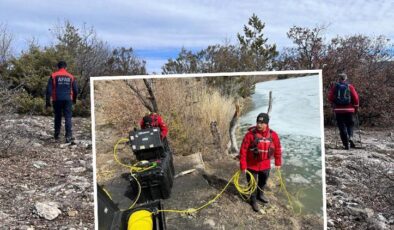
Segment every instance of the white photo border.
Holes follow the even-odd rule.
[[[119,76],[106,76],[90,77],[90,88],[91,110],[92,143],[93,165],[93,175],[94,197],[94,207],[95,229],[98,230],[97,195],[96,165],[96,146],[95,125],[94,83],[95,81],[118,80],[128,80],[148,78],[179,78],[202,77],[217,77],[224,76],[228,77],[243,76],[259,76],[278,75],[301,74],[319,74],[319,90],[320,112],[321,147],[322,153],[322,181],[323,203],[323,208],[324,230],[328,229],[327,228],[326,197],[326,183],[325,162],[324,131],[323,96],[322,69],[317,70],[300,70],[278,71],[265,71],[243,72],[202,73],[184,74],[155,75],[141,75]]]

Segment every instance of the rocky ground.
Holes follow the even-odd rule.
[[[314,215],[300,215],[291,210],[285,197],[279,191],[279,186],[272,171],[269,187],[268,196],[270,204],[264,205],[260,202],[261,212],[257,213],[252,210],[249,204],[240,197],[233,185],[214,203],[198,212],[189,215],[174,213],[165,213],[168,230],[186,229],[260,229],[264,228],[271,229],[323,229],[323,217]],[[223,159],[218,159],[214,152],[206,153],[196,153],[184,156],[180,153],[174,156],[175,174],[192,169],[198,169],[192,173],[175,178],[170,198],[162,201],[165,209],[174,209],[181,210],[199,207],[215,197],[222,189],[226,183],[239,168],[239,161],[227,155],[223,155]],[[111,143],[107,142],[107,150],[97,155],[96,161],[97,165],[97,174],[98,183],[105,186],[108,191],[115,191],[110,187],[116,185],[119,190],[118,180],[121,174],[129,171],[117,165],[113,159],[112,149],[108,145],[113,146],[115,142]],[[132,151],[128,145],[119,145],[119,157],[125,161],[132,158]],[[111,194],[113,199],[122,210],[128,208],[132,202],[130,199],[120,198],[115,194]],[[105,141],[101,134],[105,134],[109,137],[118,136],[115,132],[111,133],[110,128],[103,126],[96,130],[98,140]],[[128,186],[128,182],[123,182],[124,186]],[[105,146],[104,141],[100,145]]]
[[[326,167],[327,217],[328,229],[394,229],[394,138],[394,128],[376,129],[366,129],[361,131],[361,138],[357,130],[354,139],[359,142],[360,138],[362,143],[356,142],[356,149],[346,150],[341,149],[338,132],[333,128],[325,128],[326,155]]]
[[[90,128],[90,118],[73,118],[73,125],[75,144],[64,144],[64,138],[58,141],[53,140],[53,117],[25,116],[13,114],[0,116],[1,143],[0,162],[0,217],[1,229],[94,229],[94,217],[92,171],[92,158]]]

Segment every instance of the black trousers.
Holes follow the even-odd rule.
[[[257,188],[255,192],[252,194],[251,195],[251,200],[252,202],[256,201],[256,197],[258,193],[263,192],[259,190],[263,190],[267,182],[268,176],[269,178],[270,169],[265,170],[261,171],[256,171],[248,169],[249,173],[250,171],[256,181],[259,188]],[[246,175],[246,177],[249,184],[250,182],[250,176],[247,172]]]
[[[55,137],[58,137],[60,133],[62,117],[64,114],[65,122],[65,136],[68,137],[72,137],[72,101],[70,100],[58,100],[53,102],[54,114],[54,123]]]
[[[353,119],[353,113],[337,113],[336,115],[337,125],[339,129],[341,141],[345,147],[349,145],[349,139],[351,139],[353,135],[354,120]]]

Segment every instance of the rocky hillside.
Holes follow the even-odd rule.
[[[74,144],[64,144],[64,138],[56,142],[53,138],[53,117],[23,116],[12,114],[0,116],[1,143],[0,166],[0,217],[1,229],[93,229],[94,225],[92,169],[92,158],[90,128],[90,118],[73,118],[73,124],[74,135],[76,139]]]
[[[338,131],[333,128],[326,128],[325,132],[326,144],[326,169],[328,229],[394,229],[394,164],[394,129],[387,129],[383,130],[371,129],[361,131],[361,144],[356,142],[356,149],[346,150],[341,150]],[[360,135],[356,131],[355,140],[360,140]]]

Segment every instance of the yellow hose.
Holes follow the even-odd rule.
[[[240,185],[239,180],[241,173],[242,175],[241,170],[238,170],[232,177],[221,191],[219,194],[218,194],[212,199],[203,205],[197,208],[191,208],[183,210],[158,210],[157,213],[162,212],[168,212],[183,213],[188,214],[199,211],[200,210],[206,207],[216,201],[224,192],[232,182],[233,182],[238,192],[242,195],[249,197],[256,190],[257,186],[257,184],[252,174],[248,171],[246,171],[250,176],[251,179],[248,185]]]
[[[250,182],[246,185],[241,185],[239,181],[242,174],[241,170],[235,171],[235,173],[221,191],[212,199],[200,207],[181,210],[167,209],[163,210],[159,210],[152,214],[156,214],[160,212],[166,212],[183,213],[188,214],[199,211],[204,208],[208,206],[217,200],[221,196],[232,182],[243,199],[245,195],[248,199],[254,193],[256,189],[262,190],[258,186],[256,181],[252,174],[246,169],[246,173],[250,175]],[[120,165],[129,168],[131,172],[142,172],[150,169],[156,166],[146,167],[148,168],[137,167],[136,164],[132,165],[128,165],[121,163],[117,157],[117,148],[120,143],[124,143],[130,140],[126,138],[121,138],[123,139],[118,140],[114,147],[114,157],[116,162]],[[293,211],[293,207],[299,205],[299,213],[301,213],[301,206],[296,203],[292,198],[289,192],[288,192],[280,170],[276,170],[276,176],[278,177],[280,184],[280,188],[279,192],[283,190]],[[132,209],[138,200],[140,196],[141,192],[141,186],[136,177],[132,174],[131,174],[136,181],[139,189],[137,197],[131,206],[127,210]]]

